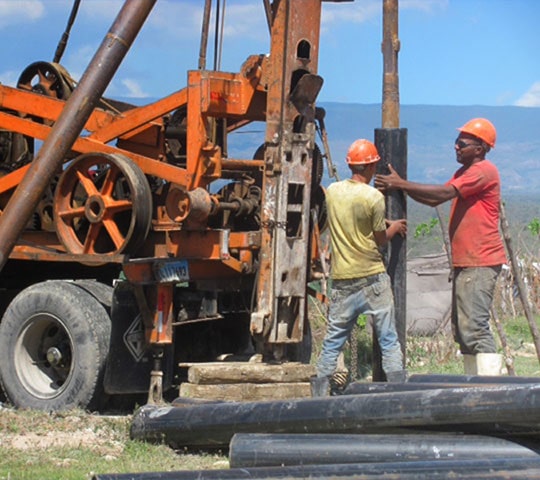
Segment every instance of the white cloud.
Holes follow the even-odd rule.
[[[144,98],[150,96],[146,93],[145,93],[140,85],[137,81],[132,79],[127,78],[120,81],[120,83],[124,86],[127,91],[124,91],[123,95],[127,97],[134,98]]]
[[[198,42],[201,30],[204,5],[202,1],[193,3],[164,0],[157,3],[148,20],[148,28],[157,29],[162,35],[166,34],[175,39],[189,39],[190,45],[194,39]],[[224,37],[249,38],[259,38],[262,32],[268,32],[263,5],[252,2],[248,4],[229,2],[225,10]],[[210,21],[210,36],[213,36],[215,21],[215,8],[212,8],[212,17]]]
[[[449,4],[449,0],[402,0],[399,4],[399,9],[420,10],[426,12],[432,12],[436,10],[443,10],[447,8]]]
[[[40,18],[44,12],[44,6],[42,0],[0,0],[0,28],[10,25],[22,24],[29,21],[31,22]]]
[[[80,9],[77,16],[81,19],[89,19],[96,20],[101,23],[110,24],[117,16],[124,2],[121,0],[94,0],[90,1],[82,1],[80,5]]]
[[[8,71],[0,73],[0,84],[6,85],[8,86],[15,87],[16,84],[20,75],[20,72],[11,71]]]
[[[368,0],[370,1],[357,2],[354,4],[347,4],[342,5],[329,3],[324,5],[322,12],[322,26],[324,30],[333,24],[342,22],[353,23],[363,23],[377,17],[382,15],[382,3],[378,0]]]
[[[540,107],[540,81],[537,81],[530,87],[528,91],[519,98],[515,103],[516,106],[531,107]]]
[[[381,0],[364,0],[361,2],[356,2],[352,4],[347,3],[343,5],[329,3],[324,5],[323,11],[322,22],[324,28],[328,28],[332,24],[341,22],[354,23],[364,23],[378,17],[382,19],[383,8]],[[445,10],[448,6],[450,0],[402,0],[399,4],[399,11],[406,10],[417,10],[429,13],[439,10]]]

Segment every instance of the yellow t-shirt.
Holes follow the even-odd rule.
[[[332,268],[331,277],[338,280],[364,277],[384,272],[385,268],[382,257],[374,238],[373,231],[386,231],[385,216],[385,201],[382,193],[370,185],[349,179],[331,184],[327,191],[326,197],[332,252],[331,258]]]

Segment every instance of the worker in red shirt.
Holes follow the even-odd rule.
[[[464,357],[465,373],[471,375],[499,375],[502,369],[502,356],[496,353],[496,346],[490,326],[490,310],[497,280],[503,264],[507,261],[504,247],[499,231],[500,179],[496,166],[484,157],[496,144],[496,130],[491,122],[483,118],[474,118],[458,129],[459,134],[455,142],[456,160],[462,165],[445,185],[431,185],[412,182],[402,179],[389,164],[389,175],[375,175],[375,186],[384,191],[398,189],[405,192],[416,201],[431,206],[435,206],[452,199],[449,225],[453,278],[452,303],[452,321],[454,336]]]

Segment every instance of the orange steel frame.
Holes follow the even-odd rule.
[[[291,152],[291,143],[302,143],[301,152],[308,160],[295,185],[306,183],[305,194],[309,196],[314,127],[292,139],[287,138],[299,113],[288,99],[298,79],[305,74],[316,75],[321,5],[321,0],[283,0],[274,2],[270,56],[255,55],[248,58],[239,73],[200,70],[188,72],[188,86],[150,104],[119,113],[95,109],[86,124],[84,134],[78,137],[65,164],[78,155],[88,153],[122,154],[127,157],[147,175],[156,177],[187,191],[202,188],[221,178],[223,170],[260,169],[263,173],[263,226],[259,232],[230,232],[227,239],[222,238],[223,233],[215,230],[187,231],[177,228],[172,220],[165,218],[158,229],[152,229],[142,249],[150,257],[180,257],[190,260],[190,274],[195,279],[235,276],[251,270],[255,251],[261,251],[261,267],[258,283],[258,303],[264,314],[252,318],[253,334],[269,333],[276,343],[301,341],[304,316],[303,308],[285,336],[275,323],[270,329],[263,326],[281,305],[275,305],[276,279],[286,275],[276,270],[272,260],[282,247],[276,245],[277,234],[267,226],[280,212],[272,211],[277,200],[269,197],[275,189],[287,190],[287,171],[281,169]],[[64,108],[65,101],[0,84],[0,128],[44,141]],[[98,266],[105,262],[122,263],[127,278],[137,284],[156,283],[148,263],[129,262],[122,252],[110,255],[69,253],[59,240],[55,232],[41,231],[24,232],[10,255],[12,259],[78,262]],[[252,121],[267,121],[266,139],[267,149],[264,160],[227,159],[220,147],[211,141],[211,120],[226,117],[228,133]],[[185,108],[187,113],[187,155],[185,168],[166,163],[163,117],[180,108]],[[159,284],[154,302],[157,306],[153,319],[147,319],[147,337],[152,344],[172,343],[171,318],[172,284]],[[0,196],[7,199],[29,169],[24,166],[0,178]],[[306,258],[300,262],[309,262],[308,241],[304,239]],[[307,46],[308,55],[298,55],[300,45]],[[302,273],[299,281],[306,283],[307,265]],[[167,217],[164,209],[158,207],[158,214]],[[237,253],[234,257],[228,253],[231,248]],[[299,169],[290,167],[293,174]],[[297,251],[290,251],[292,259]],[[309,219],[309,210],[303,213]],[[301,297],[302,293],[291,293]]]

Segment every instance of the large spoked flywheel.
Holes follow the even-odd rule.
[[[152,200],[150,188],[145,176],[141,169],[129,159],[121,155],[115,154],[92,153],[77,157],[63,173],[59,180],[54,199],[54,210],[56,231],[59,238],[70,253],[81,254],[105,254],[132,253],[144,242],[150,228],[152,216]]]

